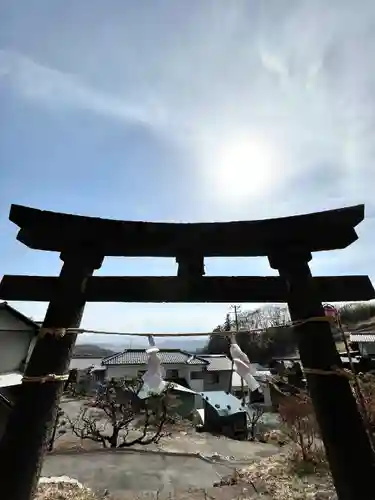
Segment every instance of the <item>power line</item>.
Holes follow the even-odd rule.
[[[172,333],[168,332],[163,333],[159,332],[157,333],[151,332],[139,333],[115,331],[99,330],[72,328],[59,328],[59,330],[63,330],[67,333],[81,334],[86,333],[90,334],[111,335],[119,335],[135,337],[147,337],[151,336],[156,337],[197,337],[217,335],[220,336],[227,336],[232,334],[224,330],[207,332],[176,332]],[[254,329],[252,328],[240,329],[239,332],[244,333],[261,333],[269,329],[277,329],[288,328],[302,325],[311,322],[320,322],[325,321],[334,323],[334,320],[328,316],[324,316],[322,317],[314,317],[299,321],[285,323],[281,325],[273,326],[272,325]],[[6,329],[2,328],[0,332],[21,332],[30,333],[32,330]],[[56,328],[45,328],[41,327],[41,330],[56,330]]]

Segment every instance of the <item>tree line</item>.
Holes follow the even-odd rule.
[[[236,336],[237,342],[241,348],[248,356],[251,361],[266,365],[275,357],[291,356],[297,354],[297,345],[293,328],[289,326],[290,318],[288,308],[284,306],[265,306],[253,310],[237,311],[237,322],[234,314],[227,314],[224,322],[216,327],[210,337],[208,342],[203,351],[210,354],[225,354],[229,356],[230,341],[227,332],[239,330]],[[375,323],[375,302],[348,304],[338,307],[341,322],[349,327],[374,318]],[[333,333],[337,340],[340,340],[340,332],[334,328]]]

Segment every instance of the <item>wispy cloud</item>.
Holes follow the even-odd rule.
[[[5,50],[0,50],[0,77],[3,81],[8,81],[12,88],[24,98],[39,102],[43,105],[58,108],[70,108],[84,110],[109,116],[120,120],[150,124],[151,120],[156,123],[161,117],[160,111],[150,104],[148,106],[129,102],[125,99],[110,95],[95,89],[85,83],[80,76],[68,74],[42,65],[30,58],[16,52]]]
[[[243,217],[245,213],[257,218],[331,207],[364,201],[373,205],[372,192],[369,187],[375,180],[373,165],[375,142],[373,135],[375,67],[375,34],[372,28],[375,17],[375,4],[370,0],[362,1],[360,10],[349,0],[332,1],[238,2],[234,4],[218,0],[201,4],[199,8],[183,9],[183,2],[161,4],[148,10],[120,8],[111,11],[99,7],[90,12],[77,4],[73,10],[78,17],[85,11],[86,26],[84,32],[62,25],[49,51],[39,49],[39,54],[13,52],[5,50],[0,53],[0,74],[24,97],[49,106],[79,108],[126,121],[139,121],[155,128],[167,141],[178,145],[189,160],[191,178],[197,179],[196,188],[201,194],[201,210],[205,217]],[[62,62],[75,70],[70,73],[58,69]],[[99,26],[110,25],[111,29],[97,30]],[[293,185],[293,196],[287,196]]]
[[[111,30],[101,37],[96,28],[102,16],[110,16],[100,9],[91,13],[84,33],[63,31],[55,41],[56,51],[62,44],[74,71],[72,75],[59,70],[59,56],[48,66],[39,62],[38,56],[2,51],[0,55],[0,72],[23,97],[51,106],[85,109],[122,120],[139,121],[153,126],[170,142],[178,143],[190,157],[192,175],[199,177],[209,213],[228,212],[228,203],[236,215],[250,208],[257,214],[258,199],[270,198],[285,203],[285,192],[293,182],[305,193],[309,187],[304,180],[332,168],[338,174],[329,183],[336,188],[336,196],[327,200],[327,191],[322,197],[314,185],[313,205],[334,205],[341,198],[370,201],[368,194],[369,177],[375,182],[375,170],[371,167],[375,143],[373,139],[375,66],[372,54],[375,50],[375,36],[372,27],[375,16],[375,4],[369,0],[362,2],[360,10],[349,0],[327,2],[318,0],[295,2],[237,2],[231,6],[226,2],[209,2],[179,15],[182,3],[168,4],[168,11],[156,7],[148,12],[124,9],[111,17]],[[246,151],[242,144],[247,140],[273,152],[269,167],[264,168],[264,151]],[[302,196],[290,201],[292,210],[309,210]],[[268,214],[277,215],[280,209],[270,205]],[[220,169],[231,173],[220,182]],[[240,181],[242,196],[233,196]],[[232,153],[234,149],[242,150],[242,159]],[[83,10],[76,5],[76,16]],[[256,181],[261,170],[264,175]]]

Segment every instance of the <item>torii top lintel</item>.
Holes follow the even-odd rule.
[[[172,223],[121,221],[45,211],[19,205],[12,205],[9,219],[20,228],[17,239],[29,247],[35,249],[61,252],[84,247],[89,251],[95,249],[107,256],[172,257],[187,253],[209,257],[266,256],[275,251],[288,248],[307,250],[312,252],[345,248],[358,239],[354,229],[364,218],[364,205],[355,206],[303,215],[280,218],[251,221],[217,222],[205,223]]]

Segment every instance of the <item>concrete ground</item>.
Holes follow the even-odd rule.
[[[107,489],[112,493],[117,495],[124,490],[139,491],[157,491],[187,488],[209,488],[224,475],[228,474],[228,468],[218,465],[213,465],[196,458],[176,456],[151,455],[135,453],[101,453],[91,452],[86,454],[51,455],[46,458],[42,472],[42,476],[65,475],[76,478],[82,483],[97,491],[103,491]]]
[[[97,492],[101,493],[107,490],[116,498],[124,498],[120,496],[131,493],[134,495],[159,492],[165,494],[176,491],[199,490],[206,490],[212,488],[213,484],[234,473],[235,470],[243,467],[248,463],[257,459],[260,455],[254,454],[252,460],[244,461],[229,461],[209,462],[196,457],[176,455],[165,455],[161,453],[134,450],[118,451],[104,450],[100,451],[76,452],[65,452],[48,455],[45,459],[41,476],[68,476],[73,478]],[[268,449],[268,455],[276,453],[278,449]]]

